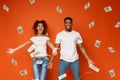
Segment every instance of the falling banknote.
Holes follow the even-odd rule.
[[[120,26],[120,22],[118,22],[115,24],[115,28],[119,28]]]
[[[20,71],[19,72],[21,76],[27,75],[27,70],[25,69]]]
[[[40,52],[34,52],[30,53],[31,58],[36,57],[40,55]]]
[[[34,50],[36,47],[34,44],[30,46],[27,50],[30,54],[33,50],[34,52]]]
[[[15,66],[17,66],[17,61],[15,59],[11,59],[11,63]]]
[[[62,14],[62,9],[58,6],[57,5],[56,10],[57,12],[61,14]]]
[[[112,11],[112,7],[110,6],[106,7],[104,9],[106,13],[109,12],[110,12]]]
[[[111,53],[115,53],[115,51],[112,47],[108,47],[108,49]]]
[[[115,75],[115,73],[114,69],[110,69],[112,70],[109,70],[109,74],[112,79]]]
[[[89,2],[85,4],[84,9],[87,10],[90,6],[90,2]]]
[[[66,73],[65,73],[61,75],[57,78],[60,80],[62,80],[66,77],[67,77]]]
[[[9,12],[9,7],[7,5],[3,4],[3,9],[7,12]]]
[[[22,34],[23,32],[23,27],[22,26],[18,26],[17,29],[19,34]]]
[[[36,3],[35,2],[35,0],[29,0],[30,4]]]
[[[95,22],[93,20],[90,24],[89,22],[89,28],[92,28],[95,24]]]
[[[101,41],[97,40],[96,39],[95,46],[97,48],[99,48],[101,44]]]

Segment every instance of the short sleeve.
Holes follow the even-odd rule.
[[[31,36],[30,41],[34,42],[34,38],[32,37]]]
[[[50,40],[50,38],[48,37],[46,37],[46,40]]]
[[[82,37],[81,37],[80,33],[78,33],[77,38],[77,42],[78,44],[83,43]]]
[[[60,44],[61,42],[60,35],[58,33],[56,37],[55,43]]]

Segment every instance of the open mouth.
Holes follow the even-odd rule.
[[[66,26],[69,27],[71,26]]]
[[[39,29],[39,31],[40,31],[44,29]]]
[[[67,27],[68,28],[70,28],[69,24]]]

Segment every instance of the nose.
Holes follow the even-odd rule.
[[[66,26],[70,26],[72,25],[68,23],[67,25],[66,23]]]

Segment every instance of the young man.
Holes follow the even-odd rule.
[[[56,48],[60,48],[59,47],[61,48],[60,52],[61,56],[60,54],[59,70],[59,76],[65,73],[66,73],[67,68],[70,67],[74,75],[75,80],[80,80],[80,72],[79,59],[78,61],[79,57],[77,51],[77,47],[76,49],[77,43],[81,51],[85,57],[88,61],[88,64],[91,64],[89,63],[93,64],[93,62],[88,56],[85,49],[82,44],[83,43],[80,33],[73,30],[72,29],[72,23],[73,21],[71,17],[66,17],[64,20],[64,22],[65,30],[62,31],[58,33],[56,39],[55,44],[56,42]]]

